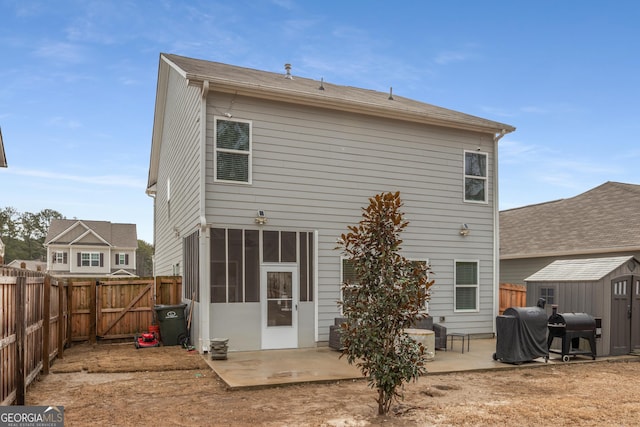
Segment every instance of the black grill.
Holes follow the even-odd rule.
[[[548,359],[548,352],[546,344],[547,326],[547,315],[544,309],[544,301],[542,298],[535,307],[512,307],[505,310],[503,314],[496,317],[496,351],[493,355],[493,359],[507,363],[520,364],[541,357]]]
[[[548,332],[547,347],[551,353],[561,354],[563,362],[569,361],[571,356],[580,355],[590,355],[595,361],[596,355],[596,346],[595,342],[596,334],[596,319],[590,315],[585,313],[557,313],[557,304],[552,307],[552,314],[548,320]],[[555,338],[561,339],[561,350],[551,350],[551,346]],[[586,340],[589,345],[589,351],[580,348],[580,339]]]

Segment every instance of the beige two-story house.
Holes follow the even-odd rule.
[[[136,276],[137,233],[135,224],[112,223],[107,221],[98,221],[55,219],[51,223],[44,243],[47,250],[47,270],[51,275],[68,277]]]

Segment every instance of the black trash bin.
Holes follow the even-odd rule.
[[[157,314],[158,322],[159,320],[160,334],[163,345],[170,346],[177,345],[181,345],[188,339],[185,317],[185,309],[188,304],[179,304],[177,305],[155,305],[154,308]]]

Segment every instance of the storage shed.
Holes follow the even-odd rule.
[[[549,312],[553,304],[558,305],[558,313],[586,313],[601,319],[601,337],[597,341],[597,355],[601,356],[626,354],[640,350],[640,263],[633,255],[604,258],[557,260],[548,265],[525,279],[527,290],[527,305],[534,305],[539,298],[545,298]]]

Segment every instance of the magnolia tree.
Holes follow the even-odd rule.
[[[399,192],[379,194],[370,199],[369,207],[363,208],[363,218],[357,226],[348,226],[349,232],[342,235],[338,242],[340,248],[353,268],[355,280],[342,283],[343,299],[340,303],[346,321],[341,330],[343,354],[350,364],[355,364],[369,380],[369,385],[377,390],[378,415],[387,414],[393,400],[402,398],[401,387],[404,383],[413,380],[426,373],[425,365],[426,357],[423,346],[407,335],[404,330],[410,327],[429,299],[433,280],[429,280],[430,267],[424,263],[408,260],[399,254],[402,242],[399,235],[408,225],[400,211],[402,204]]]

